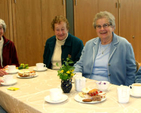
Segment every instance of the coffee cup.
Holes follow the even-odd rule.
[[[135,83],[131,85],[128,87],[132,88],[132,93],[135,95],[141,95],[141,83]]]
[[[46,64],[42,63],[36,63],[36,68],[39,70],[44,69],[45,66],[46,68]]]
[[[12,72],[16,70],[16,66],[14,65],[8,65],[8,72]]]
[[[62,97],[62,90],[58,88],[53,88],[51,89],[50,90],[50,99],[53,101],[57,101],[61,99]]]
[[[104,91],[108,90],[110,83],[107,81],[96,81],[96,83],[98,90],[103,91]]]
[[[74,80],[75,78],[75,90],[79,92],[82,91],[83,87],[84,89],[85,87],[86,78],[85,77],[75,76]]]
[[[5,84],[12,82],[13,80],[13,75],[4,75],[3,78],[4,83],[7,83]]]
[[[118,102],[121,103],[128,103],[129,101],[130,92],[130,88],[126,86],[120,86],[117,88]]]

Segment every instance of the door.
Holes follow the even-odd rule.
[[[74,35],[82,40],[84,44],[89,40],[97,36],[94,28],[92,24],[93,24],[93,19],[95,15],[98,11],[98,0],[74,0]]]
[[[42,4],[41,2],[42,8],[42,24],[43,40],[43,45],[45,45],[46,40],[55,34],[54,33],[54,32],[51,27],[51,23],[54,17],[58,15],[62,15],[66,17],[66,4],[65,0],[42,0]]]
[[[6,31],[4,35],[7,39],[9,39],[13,41],[13,37],[12,30],[13,32],[12,25],[12,19],[11,12],[12,14],[11,9],[11,0],[0,0],[0,19],[3,19],[5,21],[6,25]]]
[[[119,28],[118,25],[119,25],[118,21],[119,23],[118,12],[119,9],[118,0],[98,0],[98,12],[103,11],[107,11],[113,14],[115,18],[116,28],[114,32],[117,34],[119,34]]]
[[[16,2],[14,1],[12,2],[13,10],[14,34],[14,40],[16,44],[18,54],[19,62],[22,63],[26,63],[30,65],[31,66],[35,65],[35,63],[39,62],[43,62],[43,38],[41,26],[42,22],[41,21],[42,14],[41,13],[41,0],[16,0]]]

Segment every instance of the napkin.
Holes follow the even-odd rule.
[[[6,89],[13,91],[19,90],[19,88],[14,87],[10,87]]]

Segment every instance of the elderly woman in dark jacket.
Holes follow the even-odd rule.
[[[67,19],[65,17],[61,16],[57,16],[53,19],[52,24],[52,29],[54,30],[55,34],[55,35],[49,38],[46,42],[45,48],[44,50],[43,61],[46,65],[49,68],[58,70],[61,67],[56,66],[56,63],[60,64],[58,65],[61,66],[61,64],[62,66],[64,59],[65,61],[69,54],[70,55],[72,60],[74,61],[74,63],[79,60],[81,53],[81,52],[83,48],[83,41],[78,38],[74,36],[69,33],[68,32],[69,28],[69,24]]]

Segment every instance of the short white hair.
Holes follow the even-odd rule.
[[[5,33],[6,31],[6,25],[4,21],[5,20],[0,19],[0,26],[1,24]]]

